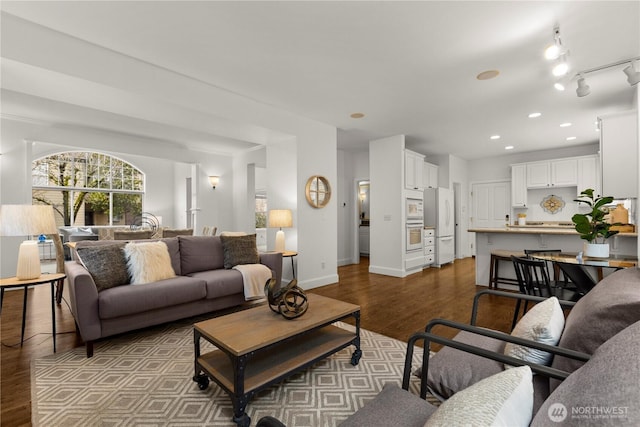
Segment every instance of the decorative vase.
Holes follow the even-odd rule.
[[[583,251],[585,256],[600,258],[609,258],[609,243],[600,244],[588,243],[584,243]]]

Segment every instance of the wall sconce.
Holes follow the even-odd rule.
[[[208,178],[211,185],[214,190],[219,183],[220,176],[209,176]]]
[[[273,210],[269,211],[269,227],[274,228],[280,228],[276,234],[275,249],[276,252],[285,252],[285,236],[282,230],[283,227],[286,228],[292,227],[292,214],[291,210],[287,209],[281,210]]]

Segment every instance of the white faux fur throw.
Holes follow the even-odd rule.
[[[233,269],[239,270],[243,277],[244,293],[246,301],[247,300],[257,299],[265,297],[264,290],[265,285],[272,276],[271,270],[266,266],[262,264],[241,264],[233,267]]]
[[[176,276],[171,264],[170,256],[167,245],[163,242],[151,242],[137,243],[131,242],[125,245],[124,250],[127,260],[127,265],[129,273],[131,277],[131,284],[141,284],[153,282],[174,277]]]

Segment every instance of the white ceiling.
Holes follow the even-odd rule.
[[[57,2],[2,2],[3,19],[23,20],[49,28],[208,84],[339,128],[338,148],[353,150],[366,148],[369,140],[404,133],[409,147],[428,155],[450,153],[466,159],[592,143],[599,139],[594,124],[597,116],[632,109],[637,88],[629,87],[621,66],[586,75],[592,94],[581,99],[575,95],[575,80],[565,92],[555,92],[549,64],[542,57],[543,48],[551,42],[553,26],[559,24],[563,44],[570,50],[571,77],[577,72],[640,55],[640,2],[603,1],[523,2],[363,2],[196,2]],[[197,120],[168,123],[133,112],[125,97],[110,99],[110,107],[75,105],[73,100],[47,99],[46,91],[34,92],[36,73],[27,73],[21,63],[3,55],[3,116],[24,117],[67,125],[80,125],[172,141],[192,148],[231,153],[236,149],[244,150],[260,142],[261,129],[239,123],[211,123],[199,125]],[[30,35],[2,28],[2,49]],[[475,75],[490,68],[500,70],[499,77],[480,82]],[[542,117],[530,120],[526,115],[537,110]],[[362,119],[349,118],[354,111],[366,114]],[[491,141],[489,136],[500,133],[501,140]],[[574,124],[567,129],[558,126],[566,121]],[[515,150],[505,153],[504,146],[513,145]]]

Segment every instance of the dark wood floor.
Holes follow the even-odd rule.
[[[431,268],[404,278],[396,278],[368,273],[368,260],[364,257],[361,264],[339,267],[340,282],[313,290],[312,292],[361,305],[361,327],[404,341],[414,332],[422,330],[429,320],[439,317],[468,322],[473,298],[476,293],[474,263],[474,258],[467,258],[441,268]],[[0,352],[1,374],[0,421],[2,426],[31,426],[31,398],[30,365],[32,360],[52,353],[50,294],[49,286],[40,286],[30,290],[24,346],[20,348],[20,332],[23,291],[6,291],[0,322],[1,345]],[[513,305],[492,297],[485,299],[479,317],[479,325],[507,331],[509,326]],[[57,351],[62,352],[83,345],[76,334],[73,318],[65,301],[57,309]],[[452,332],[440,331],[443,335],[452,336]]]

